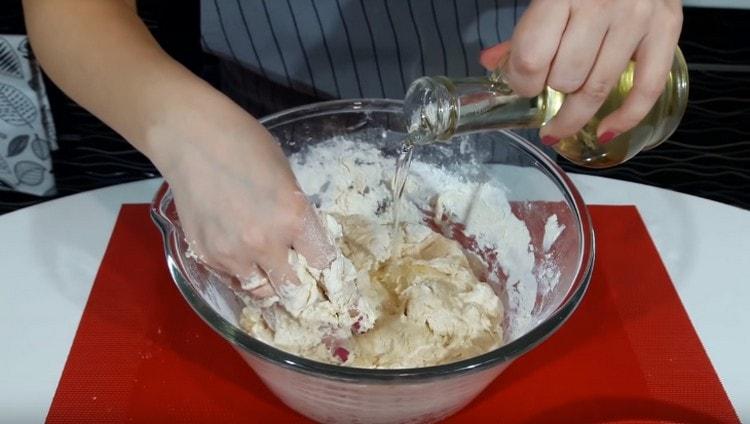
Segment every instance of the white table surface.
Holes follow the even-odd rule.
[[[98,190],[56,200],[0,216],[0,351],[0,422],[24,423],[44,421],[61,374],[96,273],[100,264],[121,204],[149,202],[161,180],[147,180]],[[647,186],[590,176],[574,175],[573,179],[588,204],[636,204],[645,222],[692,322],[741,420],[750,423],[750,314],[746,313],[750,299],[750,212],[711,201]]]

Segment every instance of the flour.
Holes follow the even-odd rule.
[[[478,251],[484,258],[497,257],[497,262],[490,263],[489,281],[502,286],[507,292],[508,305],[514,316],[514,324],[511,328],[513,332],[521,329],[525,330],[529,324],[537,290],[537,280],[533,274],[535,260],[531,245],[531,238],[526,225],[513,214],[503,190],[488,183],[460,183],[446,186],[445,191],[437,198],[436,217],[450,221],[464,223],[464,233],[475,239]]]
[[[557,216],[558,215],[554,214],[548,217],[545,223],[543,241],[542,246],[545,253],[549,251],[552,246],[557,239],[565,228],[564,224],[559,226]]]
[[[367,368],[398,368],[437,365],[475,356],[494,349],[526,332],[533,323],[532,314],[541,279],[545,289],[557,283],[553,268],[541,273],[536,265],[529,232],[525,224],[513,214],[502,186],[492,181],[478,182],[414,158],[400,211],[402,226],[393,229],[391,180],[394,174],[395,158],[384,157],[378,148],[368,143],[338,138],[306,148],[290,157],[291,166],[302,188],[323,216],[330,236],[337,246],[335,258],[329,268],[322,270],[311,268],[302,257],[290,251],[290,261],[303,284],[295,289],[293,307],[275,305],[260,307],[243,295],[246,305],[240,321],[241,326],[254,337],[287,351],[316,360]],[[394,252],[392,242],[397,235],[401,241]],[[548,221],[552,238],[554,226]]]

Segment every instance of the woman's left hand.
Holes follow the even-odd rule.
[[[682,24],[682,6],[680,0],[533,0],[517,26],[511,41],[499,44],[483,51],[480,59],[483,66],[492,70],[501,65],[511,87],[520,95],[530,97],[538,95],[547,85],[568,95],[557,115],[542,128],[540,134],[544,143],[550,145],[579,131],[594,115],[606,99],[631,59],[635,61],[634,87],[621,107],[600,122],[597,134],[601,143],[605,143],[638,124],[647,114],[663,91],[672,63]]]

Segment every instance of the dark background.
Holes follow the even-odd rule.
[[[690,102],[681,126],[668,142],[649,152],[644,152],[619,167],[603,170],[590,170],[577,167],[560,158],[559,162],[565,170],[638,182],[671,189],[750,209],[750,45],[750,11],[686,8],[680,45],[687,59],[690,71]],[[155,168],[118,135],[69,99],[47,79],[47,86],[58,135],[60,149],[52,154],[54,170],[60,196],[119,183],[151,177],[159,175]],[[155,0],[139,0],[139,12],[163,47],[186,66],[212,83],[216,83],[217,63],[212,57],[201,52],[200,44],[198,0],[175,2]],[[4,1],[0,22],[0,34],[17,34],[25,32],[20,1]],[[9,192],[0,192],[0,214],[50,199]]]

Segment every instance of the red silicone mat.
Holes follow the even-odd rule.
[[[590,423],[611,422],[735,422],[739,421],[689,320],[644,225],[635,207],[591,206],[597,238],[597,260],[589,291],[573,317],[546,342],[514,363],[476,401],[447,421],[523,423],[550,422]],[[123,206],[87,304],[47,419],[49,423],[154,422],[211,423],[252,422],[307,422],[304,418],[288,409],[268,391],[235,351],[196,316],[178,292],[167,273],[160,236],[149,219],[147,205]]]

